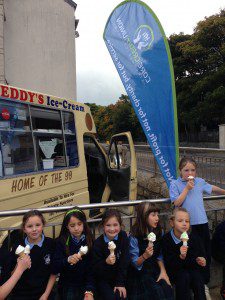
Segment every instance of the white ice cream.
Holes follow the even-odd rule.
[[[187,246],[187,242],[189,239],[187,232],[186,231],[181,234],[180,239],[183,243],[183,246]]]
[[[30,254],[30,246],[28,245],[26,245],[24,249],[24,253],[28,255]]]
[[[15,253],[16,255],[20,255],[24,253],[25,248],[23,246],[19,245],[16,250]]]
[[[152,232],[150,233],[149,233],[147,237],[148,241],[153,243],[154,242],[156,241],[156,235]]]
[[[114,242],[112,241],[111,240],[108,244],[108,249],[111,250],[115,250],[116,246]]]
[[[111,240],[108,244],[108,248],[110,251],[110,255],[114,255],[114,251],[116,248],[116,244],[112,241]]]
[[[81,256],[87,254],[88,250],[88,246],[81,246],[79,250],[79,253]]]

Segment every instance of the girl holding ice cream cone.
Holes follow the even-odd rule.
[[[103,228],[104,233],[100,237],[95,240],[93,250],[93,263],[94,273],[96,277],[97,282],[98,292],[102,300],[113,300],[126,299],[127,295],[125,286],[126,280],[127,271],[130,260],[129,259],[129,241],[126,232],[121,230],[122,222],[120,214],[116,209],[110,209],[105,211],[103,215],[101,224]]]
[[[181,207],[175,209],[170,219],[172,230],[163,236],[162,249],[163,257],[166,269],[170,279],[171,283],[175,284],[176,294],[176,300],[191,300],[191,288],[194,294],[194,299],[201,300],[206,300],[203,277],[201,271],[206,265],[206,254],[202,242],[194,232],[190,232],[190,216],[186,209]]]
[[[153,204],[145,202],[138,205],[136,210],[137,214],[135,223],[132,228],[129,238],[130,242],[130,252],[132,263],[129,270],[127,287],[129,300],[140,300],[144,299],[148,300],[157,300],[174,299],[171,285],[165,269],[161,252],[162,230],[159,221],[159,209]]]
[[[56,245],[55,254],[53,260],[53,270],[55,274],[60,273],[60,276],[58,284],[59,298],[62,300],[72,299],[81,300],[94,300],[94,284],[93,273],[91,267],[91,253],[93,240],[90,228],[88,226],[85,213],[77,207],[74,207],[65,214],[59,237],[56,241]]]
[[[37,210],[31,210],[24,215],[22,222],[22,230],[24,234],[24,238],[21,244],[15,244],[12,248],[9,255],[8,272],[14,272],[15,264],[16,266],[18,255],[22,260],[24,255],[29,255],[31,259],[31,267],[25,271],[12,291],[10,295],[10,299],[15,300],[41,300],[54,299],[54,295],[51,291],[55,282],[56,276],[52,274],[51,263],[54,250],[54,243],[52,239],[44,236],[43,231],[45,220],[42,214]]]

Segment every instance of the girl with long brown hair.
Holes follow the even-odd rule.
[[[58,285],[58,288],[60,299],[64,300],[71,299],[81,300],[82,299],[93,300],[94,284],[91,268],[91,252],[93,240],[91,232],[88,226],[85,213],[77,207],[74,207],[65,214],[59,237],[56,242],[55,254],[53,260],[53,269],[55,273],[60,273],[60,277]]]
[[[144,299],[149,300],[173,300],[173,291],[162,260],[161,250],[162,230],[159,221],[159,209],[153,204],[145,202],[138,205],[136,211],[136,220],[131,230],[131,233],[129,237],[130,243],[130,254],[132,263],[128,275],[128,281],[127,288],[129,300],[140,300]]]

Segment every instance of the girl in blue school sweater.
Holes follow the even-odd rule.
[[[203,272],[205,284],[209,283],[210,277],[211,248],[210,245],[210,236],[207,217],[203,201],[203,193],[211,194],[213,192],[219,194],[225,194],[225,190],[213,185],[208,184],[203,178],[196,177],[196,173],[197,163],[191,158],[185,157],[181,159],[179,164],[180,176],[177,180],[172,180],[169,191],[171,200],[176,207],[182,207],[186,208],[190,215],[190,224],[192,228],[192,232],[198,235],[202,241],[206,252],[207,260],[207,264],[205,269]],[[205,286],[207,294],[209,289]]]
[[[58,284],[58,289],[60,300],[67,300],[72,299],[81,300],[93,300],[94,288],[94,282],[90,263],[91,259],[91,252],[93,240],[92,235],[87,223],[86,217],[84,212],[75,206],[65,214],[59,237],[56,242],[55,254],[53,260],[53,271],[55,274],[60,273],[60,276]],[[87,253],[84,252],[81,247],[88,249]]]

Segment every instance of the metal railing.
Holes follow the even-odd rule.
[[[167,198],[163,198],[161,199],[151,199],[145,200],[125,201],[112,202],[102,203],[92,204],[76,205],[82,210],[99,209],[103,208],[114,207],[131,206],[135,206],[143,202],[162,203],[169,203],[171,199]],[[29,207],[28,209],[18,210],[12,210],[0,211],[0,217],[13,216],[18,216],[23,215],[30,210]],[[61,207],[57,207],[39,208],[38,210],[43,213],[58,212],[64,212],[72,208],[70,207],[72,206],[59,206]]]
[[[163,212],[160,213],[162,226],[165,231],[168,229],[168,217],[172,210],[172,204],[169,208],[167,207],[164,211],[162,205],[171,203],[169,198],[163,198],[161,199],[153,199],[130,201],[125,201],[93,204],[77,205],[81,210],[88,210],[93,209],[108,208],[113,207],[119,209],[122,207],[131,206],[135,206],[143,202],[148,202],[157,204],[161,206]],[[213,220],[211,216],[211,233],[217,224],[224,219],[225,215],[225,205],[224,207],[214,208],[208,209],[206,210],[209,215],[209,213],[213,214]],[[0,211],[0,217],[19,216],[23,215],[31,209],[24,209],[22,210],[14,210]],[[57,213],[61,212],[65,212],[71,208],[71,206],[64,206],[60,207],[40,208],[38,210],[44,214],[53,212]],[[94,219],[88,219],[88,223],[92,224],[91,228],[93,233],[94,237],[96,236],[96,232],[97,226],[100,222],[102,218],[98,218]],[[122,218],[126,223],[126,231],[129,232],[132,225],[132,221],[135,217],[135,215],[131,215],[127,216],[122,216]],[[61,225],[62,223],[63,222],[49,223],[45,227],[52,227],[52,236],[55,237],[56,227]],[[216,196],[204,197],[204,200],[225,200],[225,194],[220,196]],[[21,228],[19,227],[6,227],[4,228],[0,228],[0,231],[7,231],[10,236],[12,231]]]
[[[219,185],[222,187],[225,187],[225,150],[209,148],[179,147],[180,158],[186,156],[190,156],[196,161],[198,166],[197,171],[198,176],[204,178],[208,182],[212,184]],[[159,169],[154,156],[149,146],[150,145],[135,145],[137,165],[138,170],[141,170],[151,172],[155,176],[161,176],[161,172]]]

